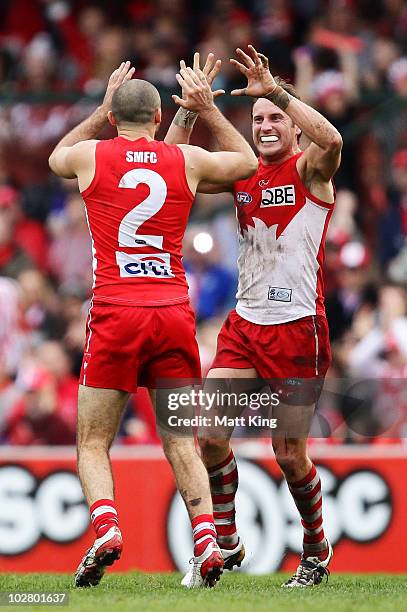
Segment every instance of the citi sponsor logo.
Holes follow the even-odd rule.
[[[262,194],[261,205],[262,208],[276,206],[290,206],[295,205],[296,198],[295,193],[295,188],[293,184],[288,185],[269,188],[262,190]]]
[[[150,254],[129,254],[122,252],[116,252],[116,260],[120,270],[120,276],[138,278],[142,277],[159,278],[167,278],[174,277],[170,263],[170,253]]]
[[[158,160],[157,161],[157,156],[155,152],[147,151],[126,151],[126,161],[128,162],[147,163],[156,164]]]
[[[237,203],[243,206],[248,204],[252,202],[252,197],[249,193],[245,192],[237,192],[236,195],[236,199]]]

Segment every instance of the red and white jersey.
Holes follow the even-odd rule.
[[[263,325],[284,323],[310,315],[325,314],[323,292],[323,274],[322,270],[326,232],[334,205],[325,203],[309,192],[303,184],[296,168],[296,162],[302,152],[279,164],[264,165],[260,159],[257,173],[249,179],[236,182],[234,186],[234,194],[240,228],[239,237],[239,255],[238,259],[239,277],[236,312],[246,320]]]
[[[93,285],[94,301],[116,304],[145,306],[166,305],[188,301],[188,288],[181,259],[182,242],[194,196],[191,192],[186,179],[184,154],[179,147],[143,138],[133,141],[120,137],[98,142],[96,146],[96,164],[94,177],[88,188],[82,192],[92,241],[94,281]]]

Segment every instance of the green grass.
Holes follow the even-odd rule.
[[[93,612],[140,610],[144,612],[164,611],[197,612],[286,612],[334,612],[407,611],[407,575],[332,575],[328,583],[309,589],[284,590],[279,587],[287,575],[279,574],[257,577],[240,574],[226,574],[215,589],[186,590],[180,587],[180,574],[150,574],[131,573],[127,574],[107,574],[98,587],[87,589],[75,589],[72,585],[72,577],[68,575],[32,574],[0,574],[0,591],[42,591],[69,592],[69,606],[58,607],[61,611],[68,609]],[[46,610],[52,608],[43,606],[24,607],[24,609]],[[8,606],[0,609],[10,610]]]

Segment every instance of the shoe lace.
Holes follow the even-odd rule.
[[[329,569],[319,564],[313,562],[306,559],[302,559],[295,573],[292,577],[288,582],[289,585],[294,582],[298,582],[302,584],[307,584],[311,579],[314,584],[319,584],[322,580],[325,575],[327,583],[330,573]]]

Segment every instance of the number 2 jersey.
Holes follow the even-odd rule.
[[[169,305],[188,301],[188,288],[182,263],[182,242],[194,196],[188,186],[185,169],[185,158],[179,146],[142,138],[133,141],[120,137],[109,140],[100,141],[96,144],[94,177],[89,187],[82,192],[92,242],[93,262],[93,301],[103,303],[142,306]]]
[[[323,291],[323,264],[326,233],[334,205],[322,201],[307,190],[303,184],[296,168],[296,163],[302,152],[279,164],[264,165],[260,159],[257,173],[249,179],[236,182],[233,188],[239,226],[239,255],[238,259],[239,279],[236,310],[239,315],[250,322],[264,325],[284,323],[311,315],[325,315]]]

